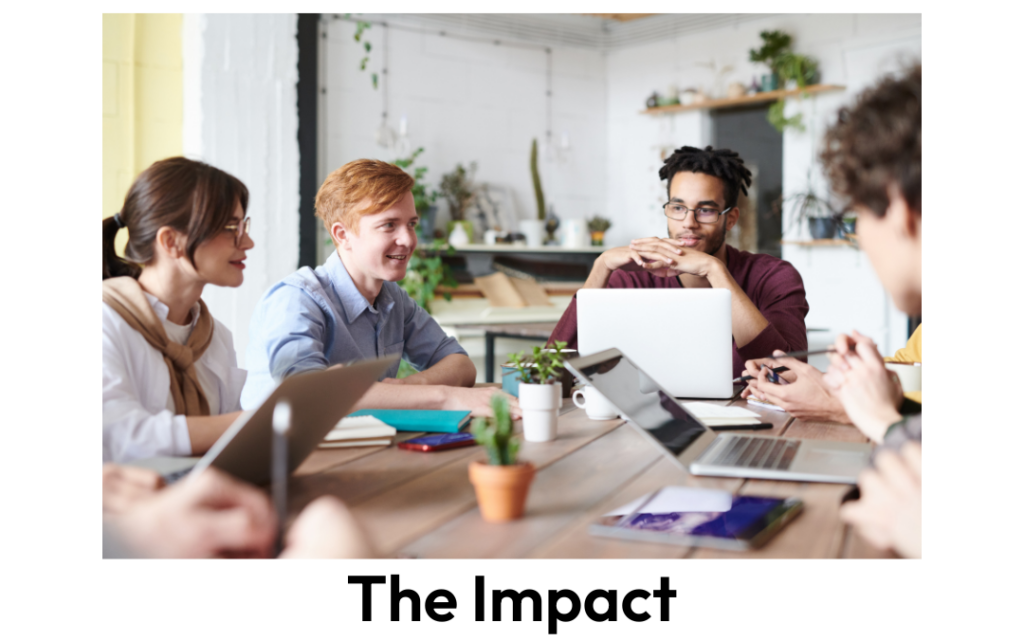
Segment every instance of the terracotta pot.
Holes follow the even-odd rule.
[[[535,473],[534,464],[527,462],[521,462],[515,465],[491,465],[483,462],[475,461],[469,464],[469,478],[474,487],[483,520],[490,522],[503,522],[518,519],[523,515],[527,495]]]

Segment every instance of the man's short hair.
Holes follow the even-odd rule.
[[[707,174],[720,179],[724,185],[725,209],[737,205],[740,189],[746,196],[748,187],[751,183],[751,172],[745,167],[744,162],[737,153],[729,149],[714,149],[711,145],[703,149],[687,146],[678,149],[665,161],[659,172],[659,178],[669,181],[667,187],[671,199],[671,180],[677,172],[685,171]]]
[[[349,230],[357,232],[359,217],[379,213],[392,207],[413,189],[414,179],[398,166],[378,160],[360,159],[348,163],[332,172],[325,180],[318,191],[315,201],[315,212],[329,232],[334,222],[340,222]],[[363,201],[369,201],[368,207]]]
[[[919,214],[921,209],[921,65],[917,64],[901,78],[888,76],[875,86],[861,93],[852,109],[846,106],[840,110],[837,121],[827,132],[821,158],[834,190],[879,215],[884,215],[889,206],[888,186],[895,183],[910,208]]]

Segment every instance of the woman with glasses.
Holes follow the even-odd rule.
[[[190,456],[204,454],[240,413],[240,396],[247,372],[238,368],[231,333],[212,316],[200,297],[206,284],[237,288],[243,281],[246,252],[255,245],[248,234],[248,189],[236,177],[201,162],[178,157],[158,161],[141,173],[130,187],[120,212],[103,220],[103,461],[123,462],[156,456]],[[120,228],[128,230],[123,260],[115,254],[114,239]]]

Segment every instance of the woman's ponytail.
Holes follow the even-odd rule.
[[[114,240],[117,232],[122,226],[119,213],[103,219],[103,279],[122,276],[129,276],[136,279],[141,272],[141,268],[124,260],[116,255]]]

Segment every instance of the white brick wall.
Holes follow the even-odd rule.
[[[546,126],[546,55],[542,48],[501,46],[391,28],[389,35],[390,105],[388,121],[397,132],[400,116],[407,116],[412,146],[426,148],[419,160],[428,167],[427,182],[435,188],[442,174],[475,160],[478,164],[477,180],[510,187],[519,219],[536,215],[529,165],[530,142],[534,138],[543,143]],[[566,163],[541,161],[541,176],[547,202],[553,203],[559,218],[591,217],[596,213],[607,216],[605,183],[607,139],[604,55],[599,51],[554,47],[552,57],[552,137],[556,140],[567,131],[573,149]],[[381,120],[382,92],[372,88],[369,73],[381,70],[384,27],[375,24],[364,36],[374,44],[366,73],[357,69],[363,50],[351,39],[356,25],[342,21],[327,21],[322,28],[328,33],[321,76],[326,92],[320,105],[325,111],[326,129],[321,139],[327,146],[320,181],[332,170],[361,156],[392,161],[395,155],[377,145],[373,137]]]
[[[231,329],[240,366],[245,368],[244,357],[251,315],[262,294],[275,282],[294,271],[298,264],[299,161],[297,134],[298,126],[296,85],[298,78],[297,16],[293,14],[263,15],[203,15],[186,15],[183,38],[185,77],[184,97],[185,109],[184,138],[186,155],[200,159],[237,176],[250,190],[248,214],[252,219],[251,235],[256,246],[248,252],[244,284],[238,288],[207,287],[203,296],[213,315]]]

